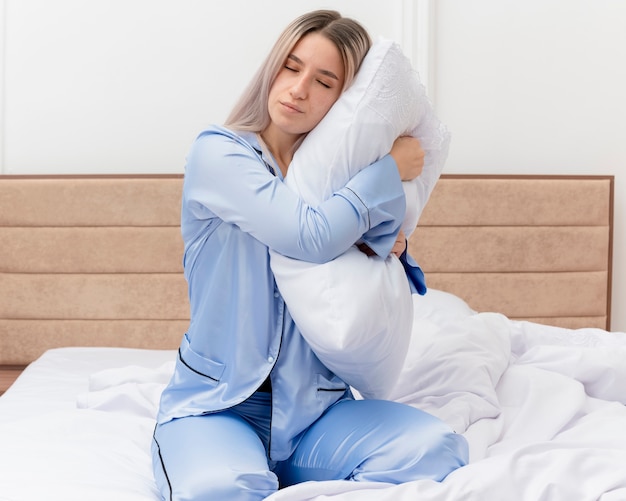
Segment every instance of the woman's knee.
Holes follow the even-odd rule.
[[[157,428],[152,445],[154,474],[157,485],[163,499],[182,501],[200,500],[205,501],[232,499],[247,501],[260,501],[277,490],[278,482],[276,475],[269,470],[264,448],[260,441],[238,417],[222,416],[215,420],[213,415],[207,419],[199,418],[184,418],[177,422],[171,422]]]
[[[174,501],[222,501],[227,500],[250,501],[261,501],[277,490],[277,483],[275,475],[269,471],[259,472],[237,472],[225,469],[206,471],[201,475],[194,475],[160,489],[162,499]]]
[[[353,474],[354,480],[372,480],[399,483],[425,478],[440,481],[457,468],[464,466],[469,462],[469,450],[467,442],[463,436],[456,433],[445,423],[434,416],[414,408],[405,406],[395,409],[394,415],[382,433],[378,449],[365,461],[359,467]]]
[[[397,484],[419,479],[441,480],[455,469],[468,463],[468,448],[464,437],[455,433],[446,423],[431,415],[406,405],[387,401],[363,400],[359,401],[343,401],[335,405],[306,432],[292,457],[279,468],[279,476],[284,485],[310,480],[352,479],[359,481],[377,481]]]

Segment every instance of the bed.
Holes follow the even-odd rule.
[[[626,495],[626,333],[610,332],[613,182],[612,176],[484,176],[444,175],[437,185],[408,246],[424,269],[430,290],[425,296],[414,296],[414,325],[408,355],[391,398],[425,409],[450,423],[470,444],[470,464],[452,473],[443,482],[417,481],[397,486],[340,481],[303,483],[270,495],[269,501],[360,500],[624,500]],[[0,501],[83,500],[157,501],[150,463],[150,442],[158,398],[173,369],[174,355],[188,318],[178,222],[182,181],[180,176],[4,176],[0,178],[0,370],[3,394],[0,398]]]

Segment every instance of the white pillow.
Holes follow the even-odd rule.
[[[271,264],[279,288],[295,321],[305,338],[321,361],[366,398],[384,398],[389,393],[401,370],[410,339],[413,313],[410,288],[402,265],[396,257],[368,257],[354,247],[334,260],[321,265],[294,260],[272,252]],[[450,136],[435,114],[416,73],[396,43],[380,38],[373,44],[350,88],[346,90],[317,127],[309,133],[295,154],[285,182],[309,204],[317,205],[345,185],[354,174],[387,154],[399,135],[412,135],[419,138],[426,153],[424,172],[419,178],[405,185],[408,210],[402,227],[407,236],[411,234],[443,167]]]

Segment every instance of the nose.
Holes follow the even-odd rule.
[[[308,80],[305,75],[302,75],[294,81],[290,91],[291,96],[295,99],[305,99],[308,94]]]

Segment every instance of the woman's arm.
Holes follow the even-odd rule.
[[[344,252],[367,232],[376,229],[375,241],[383,235],[393,235],[387,253],[388,255],[403,217],[405,208],[404,194],[395,161],[389,155],[363,170],[333,196],[316,207],[308,206],[278,178],[272,175],[263,164],[257,152],[240,138],[222,129],[213,129],[201,135],[192,147],[186,168],[183,207],[200,220],[217,217],[228,223],[235,224],[275,251],[290,257],[311,262],[324,262],[332,259]]]

